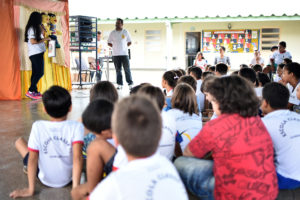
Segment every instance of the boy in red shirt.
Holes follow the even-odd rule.
[[[245,199],[262,199],[267,200],[276,199],[278,192],[278,187],[276,174],[273,157],[274,157],[272,141],[263,123],[257,114],[260,103],[254,92],[253,88],[247,80],[241,77],[235,76],[230,76],[226,77],[218,78],[209,83],[206,93],[208,99],[212,104],[214,111],[219,117],[207,123],[197,136],[189,143],[183,154],[186,157],[180,157],[175,161],[175,165],[178,170],[183,181],[189,191],[202,199],[222,199],[226,200]],[[211,151],[213,160],[208,160],[198,159],[204,157]]]

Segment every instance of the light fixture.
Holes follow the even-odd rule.
[[[231,23],[228,23],[228,29],[230,30],[232,27]]]

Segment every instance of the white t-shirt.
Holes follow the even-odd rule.
[[[161,114],[162,118],[162,134],[158,148],[158,152],[162,155],[166,157],[170,160],[174,159],[173,158],[175,148],[176,130],[176,123],[174,117],[167,112],[163,111]]]
[[[28,143],[28,149],[39,153],[38,167],[39,169],[38,177],[42,183],[50,187],[59,188],[57,187],[62,187],[70,183],[72,179],[73,155],[73,150],[72,146],[76,143],[83,143],[84,131],[83,125],[79,122],[66,120],[68,121],[55,122],[47,121],[37,121],[33,123]]]
[[[254,58],[252,59],[250,64],[252,65],[256,65],[257,64],[256,59],[257,58]],[[264,64],[264,59],[260,57],[259,63],[257,63],[261,65]]]
[[[126,199],[130,200],[139,199],[161,200],[165,199],[180,200],[187,200],[188,198],[185,188],[175,168],[169,160],[158,154],[154,154],[153,156],[147,158],[134,160],[130,162],[123,168],[115,172],[109,174],[109,176],[99,183],[89,197],[90,200],[122,200]]]
[[[278,110],[270,113],[265,116],[262,120],[268,131],[272,139],[275,152],[275,163],[277,172],[284,177],[289,178],[300,181],[300,158],[299,154],[300,150],[300,115],[294,112],[287,110]]]
[[[171,91],[166,91],[166,95],[167,97],[171,97],[173,94],[173,89],[169,90]]]
[[[257,97],[262,98],[262,93],[263,87],[256,87],[255,89],[254,87]]]
[[[295,88],[296,89],[292,90],[294,89],[290,90],[290,94],[289,103],[296,105],[300,105],[300,101],[297,97],[296,95],[297,91],[297,88],[300,87],[300,81]]]
[[[204,59],[203,58],[200,62],[198,59],[195,59],[194,64],[194,66],[196,66],[200,68],[201,68],[202,71],[205,71],[205,67],[207,66],[207,61]]]
[[[198,96],[199,101],[200,105],[198,106],[200,109],[200,111],[203,111],[204,109],[205,96],[201,91],[202,80],[200,79],[201,80],[197,80],[196,96]]]
[[[173,117],[174,116],[176,122],[176,126],[177,134],[180,134],[182,138],[182,140],[180,143],[180,144],[182,151],[183,151],[190,141],[199,133],[202,128],[202,120],[201,113],[198,114],[200,115],[192,114],[194,115],[189,115],[189,113],[185,113],[182,111],[178,109],[172,109],[166,112],[170,113]]]
[[[273,80],[274,78],[274,82],[278,82],[282,80],[282,78],[277,74],[275,74]]]
[[[128,55],[128,48],[127,43],[130,42],[131,42],[131,37],[128,31],[124,29],[120,30],[122,31],[113,30],[110,34],[107,42],[112,44],[112,55],[115,56],[121,56]]]
[[[278,52],[280,51],[276,51],[272,54],[274,55],[271,55],[271,59],[274,59],[275,64],[279,65],[279,64],[283,63],[285,58],[288,58],[292,60],[292,56],[291,56],[290,52],[286,51],[283,53]]]
[[[28,55],[29,57],[33,55],[39,54],[46,51],[45,43],[43,42],[36,44],[31,44],[30,39],[36,39],[35,36],[33,28],[29,28],[27,33],[28,41]],[[41,35],[41,39],[45,38],[44,37],[42,33]]]

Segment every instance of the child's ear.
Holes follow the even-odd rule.
[[[45,108],[45,106],[43,106],[43,113],[44,111],[47,115],[48,114]]]
[[[112,137],[114,141],[115,146],[118,146],[119,144],[119,142],[116,136],[116,134],[112,133]]]
[[[269,104],[265,99],[263,99],[261,105],[261,107],[260,107],[263,113],[264,114],[268,114],[268,110]]]

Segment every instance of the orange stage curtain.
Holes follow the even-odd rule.
[[[14,17],[13,0],[1,0],[0,3],[0,63],[0,100],[17,100],[21,99],[21,93],[20,70],[20,66],[18,48],[18,42],[17,37],[14,26]]]

